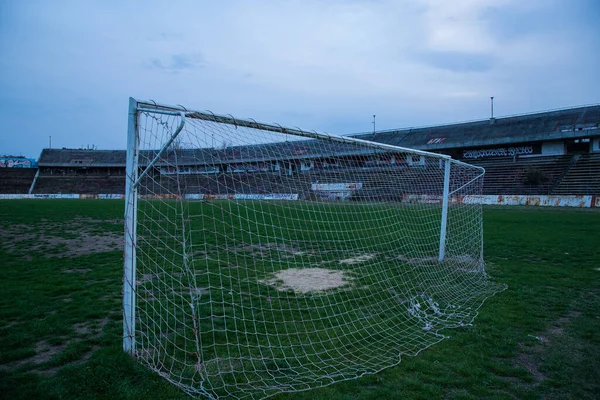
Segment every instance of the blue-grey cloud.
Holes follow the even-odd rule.
[[[527,6],[528,2],[523,2],[523,7],[503,7],[499,5],[482,7],[478,17],[488,28],[489,33],[501,40],[522,40],[530,35],[543,34],[551,31],[550,26],[554,27],[556,31],[580,31],[588,26],[597,32],[597,19],[600,15],[600,3],[596,0],[580,0],[568,2],[561,2],[547,1],[545,7]]]
[[[151,0],[132,0],[125,2],[86,2],[71,0],[3,0],[0,9],[0,152],[38,156],[51,134],[53,146],[74,147],[92,143],[102,149],[124,148],[127,128],[127,101],[129,96],[225,114],[334,133],[346,133],[372,130],[372,115],[376,113],[378,130],[484,118],[489,114],[489,96],[494,95],[497,116],[599,102],[600,38],[597,26],[600,7],[597,0],[385,0],[371,1],[347,0],[318,0],[201,2],[186,0],[170,3]]]
[[[148,40],[152,42],[169,41],[181,40],[183,38],[182,34],[173,32],[161,32],[157,33],[153,33],[148,36]]]
[[[488,54],[473,54],[449,51],[445,52],[438,52],[440,51],[421,54],[421,59],[424,63],[433,67],[453,72],[483,72],[488,71],[493,68],[493,64],[494,58]]]
[[[205,65],[202,55],[198,53],[193,54],[173,54],[164,61],[158,58],[154,58],[149,61],[149,63],[152,68],[171,73],[176,73],[203,68]]]

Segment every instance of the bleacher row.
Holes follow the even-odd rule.
[[[472,164],[484,167],[486,171],[483,194],[500,195],[512,194],[531,195],[600,195],[600,153],[536,157],[522,157],[514,161],[512,157],[470,161]]]
[[[0,171],[0,193],[7,194],[27,194],[32,184],[38,168],[2,168]]]
[[[344,169],[312,170],[290,175],[284,172],[240,173],[217,174],[163,175],[148,176],[140,183],[140,194],[145,195],[168,194],[172,193],[220,195],[233,194],[298,194],[300,199],[310,199],[317,195],[311,186],[315,184],[360,184],[360,188],[353,191],[353,200],[380,200],[395,201],[402,200],[403,194],[414,193],[415,188],[426,186],[421,192],[441,196],[444,171],[435,164],[427,168],[420,167],[411,168]]]
[[[468,160],[469,163],[484,167],[486,171],[483,194],[502,195],[512,194],[531,195],[600,195],[600,152],[587,154],[513,158],[509,157],[475,160]],[[335,177],[336,171],[314,171],[299,173],[300,177],[286,177],[284,173],[266,172],[222,174],[217,176],[200,174],[180,177],[188,190],[202,190],[208,193],[223,194],[232,191],[238,193],[283,193],[294,187],[308,187],[319,179],[332,181]],[[125,179],[123,175],[104,174],[99,167],[93,172],[87,175],[46,173],[42,169],[36,180],[33,193],[42,193],[121,194],[125,192]],[[0,193],[9,193],[24,194],[28,193],[38,169],[6,169],[0,170]],[[382,197],[386,187],[385,172],[375,170],[354,172],[355,181],[367,181],[371,183],[363,191],[378,192]],[[161,181],[167,186],[173,177],[154,178],[159,186]],[[162,191],[174,189],[166,186],[155,190]],[[344,170],[344,177],[348,178],[348,170]]]

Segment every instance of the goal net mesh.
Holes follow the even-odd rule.
[[[147,111],[137,111],[137,168],[129,183],[140,177],[128,201],[134,203],[133,228],[127,231],[135,251],[135,279],[124,283],[131,286],[135,299],[135,329],[128,327],[135,342],[135,356],[148,367],[192,395],[210,397],[263,398],[282,392],[301,391],[371,374],[399,363],[403,355],[414,355],[445,338],[445,329],[471,324],[484,300],[503,287],[489,281],[484,271],[481,205],[471,203],[470,196],[482,193],[483,170],[450,160],[445,240],[441,244],[445,164],[443,157],[366,144],[298,136],[298,131],[186,111],[182,131],[171,141],[183,117]]]

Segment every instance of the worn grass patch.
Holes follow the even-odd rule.
[[[394,367],[375,375],[308,392],[280,395],[277,399],[370,399],[425,398],[470,399],[524,398],[528,399],[597,398],[600,391],[600,316],[600,288],[599,261],[600,213],[596,211],[529,208],[487,208],[484,214],[487,270],[490,275],[509,286],[507,290],[488,300],[482,308],[474,326],[448,332],[451,338]],[[122,256],[119,237],[122,231],[123,201],[26,200],[0,202],[0,397],[14,399],[148,399],[184,399],[188,397],[162,379],[131,360],[121,350],[121,308]],[[278,249],[251,248],[239,252],[254,252],[256,257]],[[87,243],[81,238],[95,238],[98,245]],[[139,285],[154,278],[141,276]],[[291,249],[284,249],[292,256],[300,256]]]

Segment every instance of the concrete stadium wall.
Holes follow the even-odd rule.
[[[542,195],[466,195],[462,196],[451,196],[450,204],[478,204],[487,205],[520,206],[563,207],[590,208],[600,208],[600,196],[583,195],[579,196],[573,195],[560,196]],[[33,199],[124,199],[125,195],[119,194],[4,194],[0,194],[0,200]],[[198,200],[222,200],[226,199],[235,200],[299,200],[298,194],[247,194],[215,195],[189,194],[184,198]],[[441,196],[423,195],[405,195],[402,202],[412,203],[441,204]],[[176,198],[176,196],[163,196],[167,198]],[[160,196],[151,196],[148,198],[160,198]]]
[[[184,195],[184,198],[194,200],[283,200],[299,200],[299,194],[280,194],[274,193],[272,194],[226,194],[222,195],[218,194],[192,194]],[[124,199],[126,195],[120,194],[0,194],[0,200],[36,199]],[[176,195],[142,195],[141,198],[150,199],[174,199],[179,197]]]
[[[124,199],[126,195],[120,194],[0,194],[0,200],[35,199]]]
[[[468,195],[463,198],[463,203],[468,204],[502,205],[533,206],[570,207],[587,208],[600,206],[597,196],[585,195],[558,196],[546,195],[472,195]]]
[[[465,195],[463,196],[452,196],[450,199],[450,204],[474,204],[491,205],[514,206],[568,207],[587,208],[600,207],[600,196],[584,195],[563,195],[565,196],[553,195]],[[421,195],[405,195],[402,202],[416,203],[441,204],[441,196]]]

